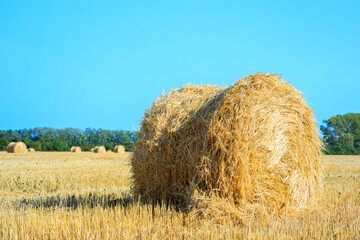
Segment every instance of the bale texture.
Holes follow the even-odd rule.
[[[8,144],[7,148],[6,148],[8,153],[23,153],[27,152],[27,147],[25,143],[21,142],[12,142]]]
[[[37,151],[33,148],[30,148],[29,147],[28,152],[34,152]]]
[[[106,152],[106,148],[103,146],[98,146],[94,148],[94,153],[105,153]]]
[[[124,153],[125,151],[125,147],[121,145],[117,145],[118,146],[115,146],[113,151],[115,152],[113,153]]]
[[[180,207],[196,207],[200,213],[221,221],[225,217],[239,223],[271,214],[279,216],[285,213],[294,213],[315,203],[321,187],[321,149],[322,145],[312,109],[308,106],[301,93],[277,76],[259,73],[246,77],[227,88],[208,86],[187,86],[174,90],[158,99],[150,110],[146,112],[142,122],[138,140],[131,160],[134,194],[149,202],[156,202],[160,201],[173,204]]]
[[[81,148],[77,146],[73,146],[72,148],[71,146],[71,152],[78,153],[82,152],[81,151]]]

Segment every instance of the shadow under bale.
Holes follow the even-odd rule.
[[[71,209],[84,208],[93,208],[95,207],[110,208],[118,206],[126,207],[134,203],[133,198],[129,195],[124,194],[120,198],[114,194],[90,193],[86,195],[74,195],[76,194],[68,195],[60,195],[45,197],[33,198],[29,199],[25,198],[17,201],[15,205],[21,208],[25,207],[42,208],[57,208],[62,207]]]

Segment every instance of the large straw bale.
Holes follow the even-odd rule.
[[[81,148],[77,146],[73,146],[72,148],[71,146],[71,152],[78,153],[82,152],[81,151]]]
[[[133,174],[133,186],[135,196],[140,196],[144,201],[172,203],[179,207],[194,207],[203,214],[217,220],[230,219],[235,222],[244,222],[257,217],[295,213],[315,203],[321,187],[321,142],[312,109],[308,106],[301,93],[278,76],[263,74],[254,74],[239,81],[227,88],[208,86],[187,86],[174,90],[158,99],[150,110],[146,112],[142,122],[138,141],[131,162]]]
[[[125,147],[121,145],[117,145],[118,146],[115,146],[113,151],[115,152],[113,153],[124,153],[125,151]]]
[[[103,146],[96,146],[94,150],[94,153],[105,153],[106,152],[106,148]]]
[[[12,142],[8,144],[7,148],[6,148],[8,153],[23,153],[27,152],[27,147],[25,143],[21,142]]]

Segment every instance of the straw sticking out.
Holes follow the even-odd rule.
[[[157,100],[143,119],[138,141],[131,161],[133,173],[133,185],[135,195],[141,196],[144,201],[164,201],[180,207],[196,207],[202,214],[210,216],[215,219],[221,219],[224,215],[236,222],[243,222],[258,216],[272,214],[280,215],[286,212],[292,212],[312,205],[316,201],[321,181],[321,144],[312,109],[308,106],[300,92],[276,75],[254,74],[239,81],[228,88],[208,86],[187,86],[173,91]]]

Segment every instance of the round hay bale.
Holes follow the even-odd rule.
[[[111,150],[107,150],[106,152],[111,153],[112,151]]]
[[[77,146],[73,146],[72,148],[71,146],[71,152],[78,153],[82,152],[81,151],[81,148]]]
[[[106,148],[103,146],[97,146],[96,148],[95,146],[94,153],[105,153],[106,152]]]
[[[90,152],[94,152],[94,149],[96,148],[91,148]]]
[[[187,86],[174,90],[158,99],[150,110],[145,113],[131,162],[133,174],[133,187],[135,196],[141,196],[144,201],[156,202],[162,201],[182,207],[197,207],[198,211],[220,221],[226,216],[234,222],[242,222],[271,214],[280,215],[307,207],[316,202],[321,186],[321,150],[322,146],[312,109],[307,104],[300,92],[277,76],[264,74],[254,74],[239,81],[227,88],[208,86]]]
[[[27,147],[25,143],[21,142],[12,142],[8,144],[7,148],[6,148],[8,153],[23,153],[27,152]]]
[[[33,148],[30,148],[29,147],[28,152],[34,152],[37,151]]]
[[[121,145],[117,145],[118,146],[115,146],[113,151],[115,152],[113,153],[124,153],[125,151],[125,147]]]

